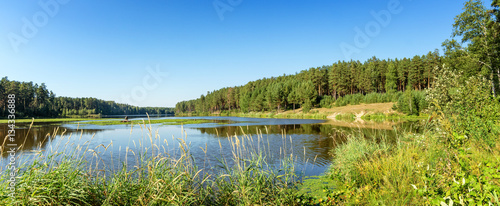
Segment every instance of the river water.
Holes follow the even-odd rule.
[[[270,165],[279,165],[284,158],[292,158],[296,169],[300,174],[308,176],[321,174],[326,171],[332,160],[331,150],[345,141],[347,136],[354,133],[365,137],[384,136],[388,139],[393,139],[398,131],[418,131],[414,123],[352,123],[302,119],[280,119],[229,117],[158,117],[150,119],[178,119],[182,118],[212,120],[208,123],[181,125],[148,124],[144,125],[94,125],[84,121],[79,122],[35,123],[30,129],[28,124],[17,124],[15,144],[24,145],[16,154],[19,159],[17,164],[32,161],[40,153],[65,155],[70,154],[79,148],[83,151],[87,151],[85,158],[93,158],[107,167],[109,171],[119,169],[123,162],[133,165],[140,161],[141,154],[148,156],[162,154],[160,155],[176,158],[183,154],[182,150],[189,149],[189,153],[200,168],[218,168],[223,160],[229,166],[235,163],[230,160],[236,155],[242,157],[251,153],[260,153]],[[3,170],[8,162],[8,153],[4,153],[7,147],[3,147],[4,151],[0,163]],[[0,124],[0,137],[6,137],[8,128],[6,124]],[[144,117],[129,117],[129,119],[139,119]]]

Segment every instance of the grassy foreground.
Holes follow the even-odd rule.
[[[162,145],[168,143],[167,139],[162,139],[149,125],[143,124],[141,128],[145,128],[146,135],[142,135],[137,148],[125,148],[125,160],[113,158],[112,143],[89,149],[89,144],[92,140],[76,145],[69,141],[68,135],[60,134],[59,140],[50,151],[43,152],[39,147],[39,152],[29,159],[16,160],[23,163],[15,170],[1,168],[0,185],[0,205],[254,205],[293,205],[297,203],[295,187],[298,183],[293,162],[293,155],[283,154],[279,166],[268,165],[264,138],[262,134],[253,137],[248,135],[227,137],[230,139],[232,156],[229,160],[221,156],[218,169],[208,168],[199,168],[191,155],[190,146],[186,142],[186,136],[176,139],[179,148],[172,152],[165,149]],[[13,195],[8,188],[11,172],[16,172],[16,189]],[[112,162],[106,164],[100,157],[109,152]],[[257,151],[253,142],[258,141],[262,151]],[[122,164],[117,170],[114,164]]]
[[[439,133],[427,130],[424,134],[400,134],[395,144],[386,142],[383,137],[372,139],[366,139],[356,135],[350,136],[346,143],[336,148],[333,152],[335,159],[326,175],[317,179],[306,180],[304,185],[313,185],[302,189],[308,191],[312,189],[311,200],[322,205],[354,204],[359,205],[441,205],[476,205],[487,204],[500,205],[500,142],[497,142],[495,147],[485,151],[483,143],[471,142],[465,150],[455,149],[448,146]]]

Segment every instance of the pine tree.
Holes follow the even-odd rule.
[[[388,93],[395,92],[397,88],[396,82],[397,84],[397,73],[396,66],[394,61],[388,61],[390,62],[386,65],[388,66],[386,74],[386,79],[385,88],[386,92],[390,92]]]

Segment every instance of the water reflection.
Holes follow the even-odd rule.
[[[335,146],[344,142],[347,134],[358,133],[368,138],[383,135],[390,139],[394,138],[397,133],[393,130],[355,127],[346,127],[324,123],[322,120],[302,120],[225,117],[188,117],[192,119],[211,119],[228,123],[224,125],[213,123],[186,125],[163,125],[159,124],[143,126],[144,125],[86,125],[84,121],[79,124],[65,123],[39,123],[34,125],[28,133],[29,125],[20,125],[16,130],[16,144],[20,145],[24,143],[23,152],[38,149],[50,151],[58,144],[73,145],[67,149],[71,151],[78,145],[87,144],[86,146],[97,154],[100,161],[115,170],[122,166],[121,162],[127,161],[131,167],[139,162],[138,154],[154,155],[160,153],[174,158],[180,155],[179,142],[184,141],[191,147],[190,152],[200,168],[218,168],[220,159],[231,160],[233,155],[235,141],[243,141],[247,152],[262,152],[270,165],[279,164],[282,159],[292,154],[296,163],[296,169],[303,172],[307,175],[318,175],[325,171],[332,159],[330,152]],[[394,126],[409,132],[410,127],[416,131],[413,122]],[[0,124],[0,135],[5,138],[8,129],[6,124]],[[235,163],[229,160],[226,164],[230,166]],[[6,157],[8,153],[3,153],[1,157]],[[5,165],[5,160],[0,165]]]
[[[8,129],[8,124],[0,124],[0,139],[2,143],[9,144],[15,144],[19,146],[24,145],[21,149],[27,151],[46,148],[48,144],[58,137],[60,135],[53,135],[57,133],[60,134],[65,132],[68,133],[76,133],[78,128],[75,128],[71,125],[66,126],[60,123],[34,123],[30,129],[30,124],[21,124],[17,123],[15,130],[15,135],[14,142],[11,142],[5,138],[7,138],[9,127]],[[78,133],[82,135],[91,135],[98,132],[105,130],[103,129],[87,129],[83,130],[78,130]],[[8,156],[8,153],[2,152],[2,157],[4,158]]]

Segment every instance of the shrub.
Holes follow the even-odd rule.
[[[410,115],[419,115],[423,110],[427,109],[428,105],[426,98],[425,100],[425,95],[424,91],[417,91],[409,89],[408,89],[400,96],[396,105],[396,110],[403,113]]]
[[[348,104],[347,101],[344,100],[344,97],[339,97],[335,102],[335,106],[339,107],[342,106],[346,106]]]
[[[364,103],[379,103],[381,99],[382,94],[376,93],[370,93],[366,95],[364,99]]]
[[[436,83],[436,88],[428,92],[428,100],[433,104],[430,110],[435,113],[440,115],[440,120],[442,128],[448,133],[447,137],[453,147],[459,147],[467,141],[472,138],[484,143],[490,147],[494,146],[497,139],[500,135],[500,128],[498,124],[500,117],[500,102],[491,95],[491,83],[482,77],[471,77],[461,82],[461,75],[444,68],[440,70]]]
[[[321,98],[320,103],[320,107],[325,108],[331,108],[334,102],[333,98],[332,97],[332,96],[327,95],[322,97]]]
[[[305,113],[307,113],[311,110],[312,106],[312,102],[310,100],[306,98],[306,100],[305,100],[303,105],[301,105],[302,107],[302,111]]]

